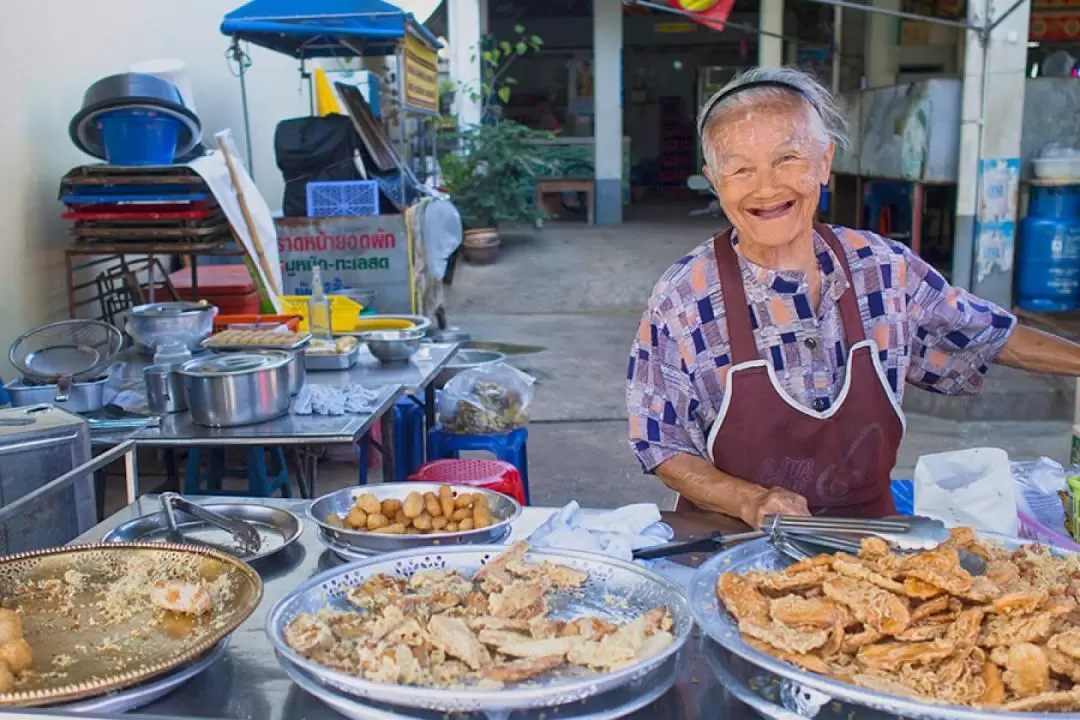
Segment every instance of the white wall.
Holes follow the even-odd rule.
[[[46,320],[67,317],[66,292],[62,249],[71,241],[57,196],[60,177],[71,168],[94,160],[78,151],[68,138],[68,121],[80,106],[84,90],[96,79],[127,70],[131,63],[161,57],[177,57],[187,62],[206,138],[223,128],[232,127],[237,146],[244,149],[239,86],[224,57],[230,41],[217,30],[224,14],[242,4],[243,0],[193,0],[169,3],[159,0],[36,0],[7,3],[0,33],[0,59],[5,69],[0,78],[0,250],[0,357],[6,357],[6,347],[20,333]],[[250,48],[253,65],[248,75],[256,181],[273,209],[281,206],[282,181],[273,156],[273,131],[279,119],[308,114],[307,90],[300,82],[297,61],[259,48]],[[4,379],[11,379],[5,365]]]

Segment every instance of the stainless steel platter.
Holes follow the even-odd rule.
[[[202,347],[208,350],[220,352],[230,352],[270,350],[280,350],[291,351],[306,348],[310,342],[312,338],[311,334],[306,334],[285,345],[269,344],[220,344],[214,343],[214,336],[207,337],[200,343]]]
[[[1080,720],[1080,713],[1030,713],[995,711],[991,713],[974,708],[922,702],[915,699],[873,691],[803,670],[752,648],[742,640],[736,621],[720,604],[716,594],[716,583],[722,573],[770,572],[786,567],[791,562],[774,548],[766,537],[717,554],[697,569],[690,585],[690,604],[695,620],[704,632],[727,650],[782,682],[787,680],[787,692],[802,696],[807,705],[818,706],[834,700],[861,706],[911,720],[984,720],[991,715],[995,720],[1044,718],[1050,717],[1056,720]],[[1018,548],[1025,543],[1019,540],[994,537],[995,541],[1010,549]]]
[[[505,538],[512,522],[520,516],[522,509],[517,501],[503,494],[481,488],[466,486],[450,486],[457,492],[479,493],[487,498],[493,524],[485,528],[461,532],[414,535],[394,535],[364,532],[336,527],[325,522],[325,518],[331,513],[343,518],[353,506],[357,497],[363,494],[371,494],[381,501],[389,499],[404,500],[410,492],[435,493],[446,483],[403,482],[344,488],[315,500],[308,509],[308,515],[330,539],[339,545],[366,554],[397,551],[409,548],[471,544],[494,544]]]
[[[312,371],[337,371],[348,370],[357,364],[360,353],[360,346],[357,345],[345,353],[311,352],[306,353],[307,370]]]
[[[286,510],[253,503],[218,503],[201,505],[207,509],[227,517],[243,520],[251,524],[258,531],[261,541],[259,551],[252,555],[247,554],[229,533],[179,510],[175,511],[179,532],[195,544],[206,544],[247,562],[253,562],[277,553],[289,546],[299,538],[303,531],[303,523],[299,517]],[[104,536],[103,542],[113,543],[136,542],[168,542],[170,530],[164,512],[157,512],[140,517],[121,524]]]
[[[318,537],[321,544],[339,558],[346,562],[354,562],[366,560],[372,557],[375,553],[361,551],[339,543],[320,530]],[[510,536],[511,528],[507,525],[504,533],[497,537],[492,539],[491,544],[498,544],[504,542]]]
[[[565,706],[536,708],[512,713],[515,720],[606,720],[627,715],[655,701],[670,689],[676,680],[679,661],[677,655],[672,655],[654,669],[625,685]],[[317,679],[278,655],[277,660],[289,678],[302,690],[314,696],[339,713],[352,720],[447,720],[447,714],[441,711],[426,711],[408,707],[402,707],[368,699],[361,701],[320,683]],[[453,720],[471,720],[487,717],[506,717],[506,712],[484,713],[454,713]]]
[[[123,713],[149,704],[163,697],[198,675],[218,661],[225,654],[230,642],[230,637],[226,637],[211,650],[200,658],[179,668],[175,671],[159,678],[137,686],[84,701],[52,707],[49,709],[83,714],[92,713]]]
[[[345,597],[349,589],[382,572],[405,579],[424,569],[456,569],[470,574],[505,550],[500,546],[467,546],[403,551],[336,568],[320,573],[279,600],[267,615],[266,631],[286,670],[290,664],[318,680],[320,684],[364,701],[372,700],[396,706],[431,711],[496,713],[577,703],[642,680],[675,655],[691,634],[693,621],[684,592],[676,583],[634,564],[587,553],[550,549],[531,549],[526,559],[535,562],[546,560],[588,572],[590,578],[581,589],[549,595],[553,617],[569,619],[587,614],[599,617],[622,624],[658,606],[667,605],[673,620],[674,643],[661,653],[614,672],[598,674],[541,676],[525,683],[509,684],[499,690],[427,688],[374,682],[324,667],[295,653],[284,640],[284,630],[293,618],[302,613],[315,613],[328,607],[350,609]]]

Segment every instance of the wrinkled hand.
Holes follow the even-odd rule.
[[[787,515],[806,516],[810,515],[807,502],[803,496],[784,489],[774,487],[766,489],[744,505],[740,514],[743,521],[755,528],[761,528],[766,515]]]

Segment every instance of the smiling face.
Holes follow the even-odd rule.
[[[828,182],[835,147],[825,132],[823,122],[815,109],[801,97],[768,98],[722,111],[708,124],[705,133],[706,166],[704,170],[716,191],[723,210],[738,232],[740,245],[744,242],[762,249],[780,249],[801,239],[810,240],[814,215],[818,207],[821,186]]]

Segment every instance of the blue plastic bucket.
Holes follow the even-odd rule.
[[[107,162],[112,165],[125,166],[168,165],[173,163],[181,126],[178,120],[150,109],[127,108],[104,113],[98,117]]]

